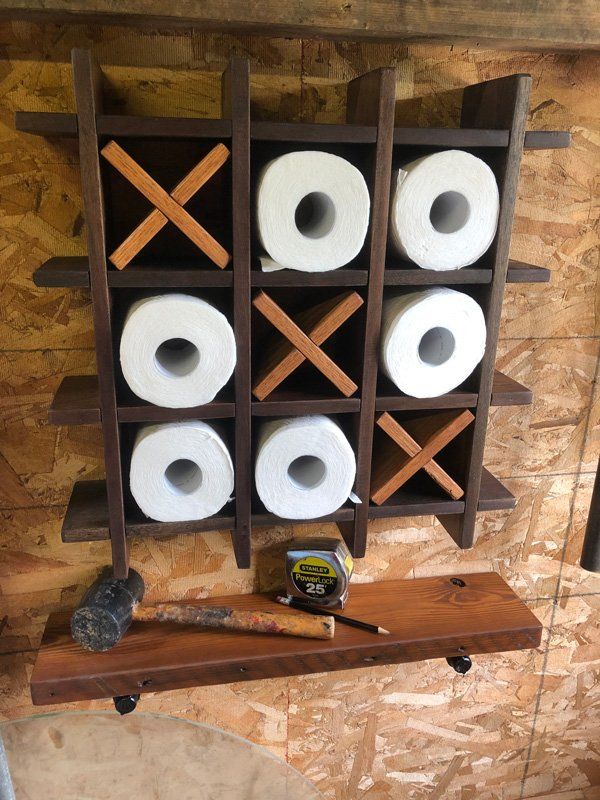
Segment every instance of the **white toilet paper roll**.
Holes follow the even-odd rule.
[[[132,391],[139,397],[157,405],[173,408],[192,407],[210,402],[230,378],[236,362],[236,349],[233,331],[225,316],[206,301],[190,295],[176,293],[145,298],[132,305],[125,320],[120,345],[120,358],[123,374]]]
[[[483,313],[479,305],[469,295],[447,288],[437,287],[430,289],[401,295],[386,301],[383,308],[381,347],[381,362],[383,370],[402,392],[410,396],[422,398],[439,396],[448,392],[460,385],[471,373],[483,356],[486,342],[486,327]]]
[[[403,257],[412,261],[421,267],[440,271],[460,268],[473,263],[487,251],[495,235],[499,209],[499,192],[493,172],[485,162],[466,152],[451,150],[433,154],[416,160],[397,172],[393,188],[390,215],[390,236],[392,243]]]
[[[307,272],[322,272],[336,269],[348,263],[360,252],[368,229],[370,204],[368,188],[360,171],[345,159],[329,153],[317,151],[291,152],[276,158],[264,167],[258,179],[257,202],[257,220],[259,237],[270,258],[265,262],[264,269],[275,269],[279,266]]]
[[[133,448],[130,470],[130,488],[135,501],[146,516],[158,521],[165,522],[203,519],[217,513],[226,503],[232,494],[234,485],[234,469],[227,447],[216,431],[203,421],[192,420],[183,422],[146,426],[140,429]]]
[[[356,471],[356,465],[354,453],[344,433],[332,419],[321,415],[275,420],[264,424],[261,429],[255,468],[255,484],[260,498],[269,511],[283,518],[296,519],[308,519],[321,517],[332,513],[345,503],[352,489]]]

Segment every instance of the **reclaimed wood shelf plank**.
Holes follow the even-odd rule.
[[[535,648],[541,643],[542,624],[499,575],[489,572],[354,585],[344,613],[383,626],[390,631],[390,636],[380,636],[338,624],[333,640],[326,640],[204,629],[161,623],[134,623],[118,646],[101,654],[85,651],[71,639],[68,613],[53,614],[49,618],[31,678],[31,694],[35,705],[98,699],[129,694],[288,676],[437,658]],[[243,609],[275,610],[277,606],[270,596],[249,594],[194,601],[199,605],[227,605]]]

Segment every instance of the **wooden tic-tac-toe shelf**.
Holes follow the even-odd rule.
[[[363,503],[348,503],[331,515],[356,558],[365,554],[369,518],[435,515],[460,548],[473,546],[477,512],[512,507],[515,499],[482,465],[489,406],[531,403],[531,391],[493,368],[505,282],[548,282],[547,269],[508,260],[512,221],[522,149],[567,147],[569,133],[525,130],[531,77],[515,75],[464,88],[460,129],[395,128],[395,77],[392,69],[379,69],[351,81],[347,87],[347,123],[334,125],[253,121],[250,112],[249,62],[234,58],[222,77],[222,119],[150,118],[105,114],[103,108],[102,74],[86,50],[72,53],[77,114],[17,113],[17,129],[42,136],[78,136],[88,244],[88,258],[52,258],[34,273],[36,286],[90,287],[92,296],[98,375],[65,377],[54,398],[49,417],[54,424],[101,424],[107,480],[76,482],[62,528],[64,541],[111,539],[115,575],[122,578],[128,570],[128,536],[163,536],[229,528],[239,568],[250,566],[251,528],[281,521],[266,511],[253,490],[254,440],[260,418],[316,413],[335,414],[355,450],[358,464],[354,491]],[[279,154],[298,149],[321,149],[343,156],[361,170],[369,186],[371,205],[370,231],[361,253],[346,267],[326,273],[261,272],[252,212],[254,183],[261,166]],[[232,379],[211,403],[196,408],[172,409],[154,406],[133,396],[124,381],[116,353],[124,314],[134,300],[154,289],[196,292],[223,311],[233,323],[237,345],[237,365]],[[465,149],[488,162],[501,190],[498,231],[488,252],[472,267],[440,273],[402,262],[386,248],[392,168],[447,147]],[[484,309],[488,340],[483,361],[462,386],[444,396],[424,400],[405,396],[378,371],[378,346],[382,300],[392,288],[452,284],[473,297]],[[127,476],[132,443],[139,423],[187,419],[219,419],[227,431],[236,473],[235,499],[214,517],[202,521],[159,523],[144,517],[130,495]],[[379,444],[379,436],[384,437],[388,461],[381,465]]]

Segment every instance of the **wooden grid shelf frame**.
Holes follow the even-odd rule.
[[[347,89],[347,123],[338,125],[251,121],[249,62],[234,58],[222,78],[222,120],[105,115],[102,106],[101,73],[86,50],[72,53],[77,115],[17,112],[17,129],[44,136],[78,136],[88,241],[88,257],[53,258],[34,273],[35,285],[91,288],[99,375],[65,377],[51,406],[50,420],[58,424],[102,424],[107,480],[76,483],[62,529],[64,541],[111,539],[115,575],[123,577],[128,569],[127,539],[133,535],[159,536],[229,528],[239,568],[249,566],[251,527],[282,521],[259,506],[252,507],[252,418],[313,413],[341,414],[353,431],[357,458],[356,494],[364,501],[359,505],[342,507],[325,519],[336,522],[356,558],[365,555],[368,518],[435,514],[461,548],[473,545],[476,512],[514,506],[514,498],[482,465],[489,405],[531,403],[531,391],[494,369],[501,306],[505,282],[546,282],[550,271],[507,259],[522,148],[561,148],[569,145],[569,133],[558,131],[524,131],[531,77],[519,74],[465,88],[460,129],[429,129],[394,127],[395,79],[393,69],[378,69],[349,82]],[[100,152],[109,139],[219,140],[231,153],[231,264],[222,269],[193,262],[164,266],[140,257],[122,270],[111,268],[107,254],[106,208]],[[371,215],[368,239],[358,259],[347,267],[325,273],[261,272],[251,228],[251,148],[268,147],[270,142],[293,150],[296,143],[360,152],[371,197]],[[119,321],[115,309],[123,292],[156,288],[223,291],[230,299],[238,352],[233,386],[204,407],[171,410],[153,406],[119,389],[113,349]],[[471,147],[492,164],[499,185],[501,202],[498,230],[492,247],[478,263],[467,269],[438,273],[408,264],[390,263],[386,247],[392,165],[399,148],[407,156],[410,148]],[[279,386],[262,400],[252,399],[251,332],[252,289],[314,291],[315,304],[335,287],[356,287],[362,300],[362,350],[356,382],[358,391],[350,396]],[[235,508],[207,520],[162,524],[126,510],[124,478],[127,462],[122,451],[121,436],[124,425],[192,418],[233,420],[236,477]],[[423,400],[404,396],[378,372],[378,347],[383,293],[395,287],[452,284],[476,292],[487,322],[487,345],[483,361],[466,384],[442,397]],[[442,497],[426,487],[394,494],[380,506],[369,502],[375,419],[385,411],[471,409],[475,419],[464,433],[465,493],[463,498]],[[308,341],[318,349],[318,336],[309,329]]]

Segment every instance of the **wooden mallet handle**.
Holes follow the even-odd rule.
[[[219,628],[251,632],[271,633],[309,638],[330,639],[334,636],[335,621],[333,617],[320,617],[305,615],[295,615],[284,613],[260,610],[252,611],[228,607],[184,605],[173,603],[161,603],[153,605],[136,605],[133,610],[133,619],[141,621],[172,622],[202,627]]]

